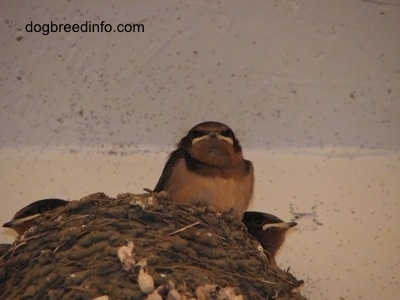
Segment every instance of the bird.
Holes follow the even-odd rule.
[[[287,231],[298,224],[294,222],[285,222],[279,218],[271,214],[266,213],[262,212],[250,211],[246,211],[243,216],[242,222],[246,225],[249,234],[253,236],[262,246],[267,253],[273,258],[281,247],[285,239]]]
[[[64,206],[69,202],[63,199],[53,198],[47,198],[49,199],[44,199],[33,202],[18,211],[14,216],[11,221],[4,223],[1,227],[10,228],[16,231],[19,236],[23,235],[25,231],[34,226],[37,218],[41,216],[45,212],[53,210],[59,207]]]
[[[176,149],[171,152],[160,177],[153,191],[157,192],[166,191],[174,202],[211,206],[222,212],[229,212],[240,221],[252,198],[254,186],[254,170],[252,162],[243,158],[242,149],[237,138],[231,128],[224,124],[216,121],[207,121],[195,125],[179,142]]]

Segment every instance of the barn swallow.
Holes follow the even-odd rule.
[[[211,121],[198,124],[191,129],[186,136],[181,139],[176,149],[170,154],[157,184],[153,192],[167,191],[174,202],[182,203],[210,205],[222,212],[231,211],[234,216],[240,220],[252,197],[254,184],[254,172],[252,163],[244,159],[241,147],[231,128],[222,123]]]
[[[33,202],[18,211],[12,219],[12,220],[3,224],[3,227],[10,228],[14,229],[19,235],[23,235],[24,232],[30,228],[35,225],[35,220],[39,217],[45,212],[53,210],[59,207],[64,206],[68,203],[68,201],[54,198],[44,199]]]
[[[246,226],[249,232],[263,247],[273,258],[279,249],[282,245],[285,239],[286,233],[289,229],[297,225],[297,223],[293,222],[285,222],[273,215],[267,213],[259,212],[245,212],[242,221]]]

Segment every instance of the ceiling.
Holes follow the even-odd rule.
[[[10,2],[2,1],[0,5],[2,43],[0,47],[1,56],[0,147],[110,147],[124,151],[145,147],[169,149],[196,123],[207,120],[218,120],[231,126],[245,146],[262,149],[348,147],[359,149],[400,150],[400,41],[398,33],[400,18],[400,4],[396,1],[254,1],[250,4],[244,1],[117,1],[112,4],[108,1],[87,2],[73,1]],[[63,31],[66,25],[88,26],[102,22],[115,30],[118,24],[142,24],[143,32],[46,32],[47,25],[53,23],[53,29]]]

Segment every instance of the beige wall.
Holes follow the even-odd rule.
[[[399,206],[400,192],[400,41],[399,37],[400,5],[398,1],[310,1],[126,1],[0,1],[0,16],[3,21],[0,31],[0,88],[2,95],[0,102],[0,222],[7,222],[18,209],[35,200],[50,197],[76,199],[93,192],[102,191],[112,196],[122,192],[141,192],[144,187],[154,187],[169,152],[190,127],[203,120],[219,120],[231,126],[241,141],[246,157],[254,162],[256,173],[256,194],[250,209],[268,211],[290,221],[298,213],[305,213],[296,230],[291,231],[278,259],[280,265],[306,281],[301,293],[312,299],[395,299],[400,293],[398,266],[400,262]],[[57,23],[67,24],[99,23],[103,20],[114,27],[121,23],[142,23],[145,31],[135,33],[28,33],[24,27],[31,21],[36,24]],[[11,230],[0,231],[0,242],[12,242],[14,238]]]

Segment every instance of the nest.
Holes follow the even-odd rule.
[[[175,290],[177,296],[168,299],[306,299],[293,290],[303,284],[290,273],[282,270],[269,260],[260,248],[260,244],[249,235],[244,225],[229,214],[221,214],[209,208],[173,203],[166,194],[123,194],[111,199],[103,193],[97,193],[76,201],[72,201],[66,206],[44,214],[33,228],[26,232],[22,238],[16,240],[12,245],[6,244],[1,245],[0,276],[0,299],[95,299],[101,296],[105,299],[167,299],[167,294],[163,289]],[[138,283],[138,273],[135,266],[125,268],[117,254],[124,247],[133,246],[131,256],[134,261],[147,261],[146,271],[154,280],[154,289],[158,288],[160,297],[156,298],[143,292]],[[230,288],[231,297],[221,295],[222,289]]]

